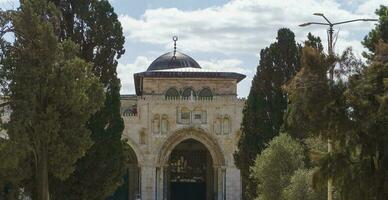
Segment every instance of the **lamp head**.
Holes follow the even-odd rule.
[[[378,19],[361,19],[364,21],[378,21]]]
[[[324,16],[323,13],[313,13],[313,15],[320,16]]]

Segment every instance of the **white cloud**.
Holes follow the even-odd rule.
[[[235,72],[244,74],[249,73],[249,70],[246,69],[242,67],[242,61],[237,59],[224,59],[220,60],[212,59],[210,60],[204,61],[206,60],[199,60],[198,62],[201,66],[202,68],[207,69],[223,72]]]
[[[166,45],[166,48],[170,49],[172,35],[177,35],[181,37],[178,43],[178,48],[190,51],[233,53],[242,53],[255,54],[275,39],[277,29],[284,27],[291,28],[295,33],[299,41],[303,41],[308,31],[310,31],[320,36],[326,40],[326,32],[324,27],[318,26],[311,26],[303,28],[298,27],[298,24],[309,21],[320,21],[324,20],[311,14],[314,12],[322,12],[331,19],[339,21],[357,18],[368,18],[375,17],[373,12],[377,5],[382,4],[382,0],[371,0],[372,4],[361,2],[357,12],[353,13],[341,7],[339,3],[334,0],[311,0],[295,1],[273,0],[234,0],[224,5],[189,11],[180,10],[176,8],[162,8],[146,10],[142,17],[138,19],[125,15],[120,16],[124,31],[128,39],[146,43]],[[338,47],[350,42],[355,33],[361,33],[366,34],[372,27],[374,23],[359,22],[343,26],[346,31],[341,31],[341,34],[345,34],[338,43]]]
[[[133,94],[135,93],[135,89],[133,77],[134,73],[145,71],[148,67],[151,62],[153,61],[148,58],[143,56],[138,56],[134,61],[133,63],[123,64],[124,63],[119,63],[117,68],[118,76],[121,80],[121,86],[122,84],[121,90],[121,94]]]
[[[383,0],[366,0],[368,1],[363,1],[361,5],[358,8],[356,12],[359,13],[363,14],[374,13],[376,9],[380,7],[380,5],[387,5],[387,1],[383,2]]]

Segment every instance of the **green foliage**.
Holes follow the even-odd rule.
[[[110,4],[107,0],[75,0],[69,1],[55,0],[51,0],[60,11],[61,16],[60,21],[60,28],[56,34],[63,40],[69,39],[80,45],[80,57],[92,63],[92,71],[99,79],[106,89],[104,106],[88,120],[88,127],[92,132],[91,137],[94,143],[83,158],[78,161],[76,170],[66,181],[52,180],[56,187],[53,195],[57,199],[103,199],[112,194],[121,183],[127,168],[127,144],[121,138],[124,127],[123,121],[120,114],[120,81],[117,77],[117,61],[124,52],[123,46],[124,42],[124,38],[121,25],[115,12]]]
[[[322,43],[320,42],[322,42],[320,38],[320,37],[312,35],[310,31],[307,36],[307,40],[304,42],[305,46],[308,46],[316,49],[320,52],[322,52],[324,48],[323,47]]]
[[[325,182],[328,177],[333,177],[335,186],[341,199],[387,199],[388,174],[388,140],[386,132],[388,128],[388,99],[388,59],[388,43],[381,43],[375,50],[375,54],[370,65],[349,73],[344,73],[348,78],[348,83],[337,79],[333,81],[328,81],[326,73],[328,68],[319,53],[311,48],[304,48],[303,53],[303,60],[302,69],[287,87],[291,103],[290,107],[291,111],[287,118],[287,122],[291,127],[320,136],[324,139],[331,138],[333,145],[332,153],[317,156],[319,170],[314,175],[315,181]],[[296,120],[303,120],[303,126],[300,122]]]
[[[374,29],[369,32],[362,42],[362,44],[370,51],[368,52],[363,52],[363,56],[369,60],[372,60],[376,50],[376,46],[379,42],[379,40],[383,40],[382,41],[387,43],[388,41],[388,7],[385,5],[381,5],[379,9],[377,9],[375,13],[379,16],[379,20],[378,23]]]
[[[317,192],[313,190],[312,186],[311,181],[313,170],[300,169],[295,171],[290,180],[290,184],[285,188],[282,194],[282,199],[287,200],[323,200],[327,199],[327,198],[323,189],[322,191],[324,192]]]
[[[325,110],[322,109],[324,105],[328,102],[330,97],[327,73],[329,67],[326,63],[319,50],[308,46],[303,48],[302,55],[302,68],[298,74],[284,87],[288,94],[290,103],[289,103],[284,126],[286,131],[287,131],[296,138],[305,138],[310,134],[312,130],[318,126],[324,126],[325,121],[313,121],[321,116],[321,119],[326,119]]]
[[[277,42],[260,51],[260,62],[256,74],[253,79],[251,89],[243,111],[242,134],[238,145],[239,149],[235,154],[236,165],[241,169],[243,188],[243,199],[253,199],[256,195],[256,185],[255,180],[249,177],[249,167],[254,164],[254,160],[259,153],[265,148],[265,144],[278,134],[283,121],[283,115],[287,105],[287,99],[286,94],[282,91],[281,86],[289,80],[299,70],[299,48],[295,41],[294,34],[289,29],[283,28],[278,31]]]
[[[257,180],[258,193],[257,200],[278,200],[282,199],[282,192],[290,183],[291,177],[296,170],[304,167],[304,150],[301,144],[288,135],[283,133],[276,137],[269,143],[267,148],[263,150],[261,154],[256,157],[255,164],[251,169],[253,178]]]
[[[16,184],[22,184],[25,189],[32,194],[33,199],[45,200],[49,198],[49,179],[54,178],[64,180],[74,171],[76,162],[80,157],[84,156],[86,151],[92,144],[90,137],[90,131],[85,124],[90,116],[102,106],[104,100],[103,89],[97,78],[92,74],[91,65],[78,57],[78,47],[73,42],[66,40],[59,42],[54,33],[58,13],[54,6],[42,0],[21,1],[21,6],[18,12],[13,15],[12,22],[16,39],[2,61],[2,80],[9,83],[9,101],[12,112],[9,121],[6,125],[8,139],[1,144],[6,144],[1,150],[2,156],[8,157],[0,166],[6,168],[5,173],[14,175],[10,181]],[[18,157],[9,159],[9,155],[2,154],[7,152]]]

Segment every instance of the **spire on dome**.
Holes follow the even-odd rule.
[[[178,36],[173,36],[173,38],[172,38],[174,42],[174,53],[173,58],[177,58],[175,57],[176,53],[176,43],[178,40]]]

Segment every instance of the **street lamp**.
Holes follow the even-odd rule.
[[[334,33],[333,27],[336,25],[344,24],[353,22],[362,21],[379,21],[376,19],[356,19],[344,21],[333,23],[322,13],[313,13],[313,15],[320,16],[324,18],[326,22],[309,22],[298,25],[301,27],[303,27],[311,25],[320,25],[329,26],[328,33],[328,51],[329,57],[334,56],[333,45],[333,31]],[[332,179],[333,178],[329,177],[328,182],[328,200],[332,200],[333,198],[333,192]],[[333,64],[332,63],[329,70],[329,74],[331,82],[333,82],[334,76],[334,69],[335,65]],[[332,143],[331,139],[328,139],[328,152],[330,153],[332,150]]]
[[[313,15],[320,16],[324,18],[326,22],[309,22],[298,25],[301,27],[303,27],[311,25],[320,25],[329,26],[328,33],[328,52],[331,57],[334,54],[333,49],[333,31],[334,33],[333,27],[337,25],[343,24],[360,21],[379,21],[376,19],[356,19],[344,21],[333,23],[322,13],[313,13]]]

